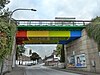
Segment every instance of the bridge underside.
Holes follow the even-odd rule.
[[[49,27],[35,27],[37,26],[33,27],[35,26],[31,27],[30,26],[28,27],[29,26],[24,27],[26,26],[22,27],[24,26],[19,26],[18,29],[16,36],[16,43],[19,44],[59,44],[57,43],[61,44],[65,44],[69,43],[69,42],[74,40],[80,37],[81,37],[81,30],[85,27],[78,27],[74,28],[73,26],[72,28],[70,27],[71,28],[65,27],[61,28],[63,27],[57,27],[59,28],[55,27],[57,28],[51,27],[51,29],[49,25]]]

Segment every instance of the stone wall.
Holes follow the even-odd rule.
[[[96,42],[92,39],[91,39],[88,37],[86,31],[84,30],[86,29],[82,30],[82,37],[78,38],[80,39],[74,40],[75,41],[68,43],[70,44],[65,45],[65,52],[66,50],[65,55],[67,65],[68,63],[68,57],[72,56],[72,55],[76,56],[75,55],[85,54],[86,60],[86,65],[88,66],[81,68],[83,67],[79,68],[72,68],[70,69],[79,70],[89,71],[96,72],[94,71],[99,72],[100,70],[100,58],[97,46]],[[96,66],[93,66],[93,64],[96,64]]]
[[[9,60],[7,56],[3,61],[0,62],[0,73],[1,75],[1,71],[3,73],[8,72],[12,70],[11,66],[12,67],[11,61],[12,62],[10,57]],[[2,71],[1,70],[2,67]]]

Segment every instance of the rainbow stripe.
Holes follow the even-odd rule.
[[[67,43],[68,39],[69,39],[73,37],[75,37],[76,38],[81,36],[81,31],[30,31],[20,30],[22,31],[18,31],[16,34],[17,43],[29,43],[27,44],[32,43],[49,43],[53,44],[54,43],[59,43],[57,42],[62,43],[64,43],[61,41],[64,41],[65,44],[65,40]]]

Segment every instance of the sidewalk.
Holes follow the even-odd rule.
[[[15,67],[11,72],[3,74],[6,75],[24,75],[24,73],[25,69],[22,67]]]
[[[52,69],[63,71],[68,72],[80,74],[85,75],[100,75],[100,73],[89,72],[85,71],[81,71],[73,70],[65,69],[55,68],[53,67]]]

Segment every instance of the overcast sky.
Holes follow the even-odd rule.
[[[48,45],[49,44],[45,45],[47,44],[42,45],[44,44],[38,44],[34,45],[28,44],[30,45],[25,45],[25,49],[26,47],[27,49],[25,52],[25,54],[29,56],[29,52],[31,48],[33,54],[33,52],[37,52],[40,56],[40,57],[45,58],[43,57],[48,56],[52,55],[50,54],[54,52],[52,51],[56,49],[56,44]]]
[[[72,17],[76,17],[78,19],[90,19],[96,16],[99,16],[100,14],[100,0],[10,0],[11,2],[6,6],[10,8],[10,10],[13,10],[17,8],[33,8],[37,10],[36,12],[28,11],[18,11],[15,13],[14,13],[13,17],[16,19],[53,19],[57,16],[61,16]]]
[[[16,11],[13,15],[12,17],[15,19],[54,19],[56,17],[74,17],[78,19],[82,19],[89,20],[97,16],[100,16],[100,0],[10,0],[11,2],[6,6],[9,7],[11,11],[12,11],[18,8],[33,8],[37,10],[36,12],[28,11]],[[50,47],[43,45],[45,46],[35,46],[35,47],[31,45],[26,46],[33,49],[33,50],[37,50],[40,55],[41,53],[41,56],[45,55],[47,53],[48,56],[52,51],[49,50],[53,50],[56,46],[50,46]],[[44,50],[46,51],[43,51]]]

